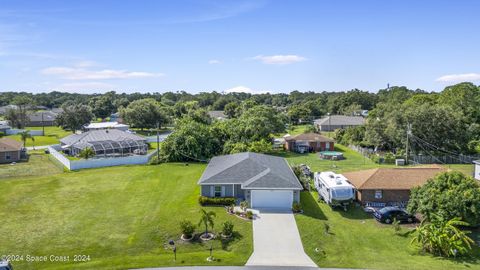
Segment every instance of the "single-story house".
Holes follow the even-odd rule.
[[[119,112],[115,112],[117,113],[112,113],[110,116],[110,122],[118,122],[120,124],[124,123],[123,122],[123,118],[121,118],[121,116]]]
[[[314,120],[314,124],[315,128],[319,131],[333,131],[337,129],[344,129],[350,127],[360,126],[365,124],[365,118],[360,116],[354,116],[334,115],[329,115],[329,116],[319,119]]]
[[[98,123],[90,123],[89,125],[85,126],[85,130],[92,130],[111,129],[115,129],[123,131],[127,131],[129,129],[129,125],[123,124],[121,124],[117,122],[100,122]]]
[[[143,155],[147,153],[148,147],[146,142],[146,138],[127,132],[115,129],[103,129],[99,130],[93,130],[78,134],[73,134],[61,139],[60,141],[62,150],[67,154],[74,156],[78,155],[80,152],[86,148],[91,148],[95,151],[96,157],[118,157],[132,155]]]
[[[480,180],[480,160],[475,160],[477,161],[473,161],[474,165],[474,177],[475,179]]]
[[[289,151],[293,151],[303,153],[309,152],[330,151],[334,151],[334,140],[316,133],[306,133],[295,136],[289,136],[285,137],[285,149]]]
[[[246,200],[252,208],[291,208],[293,202],[299,202],[302,186],[285,159],[281,157],[249,152],[213,157],[198,182],[201,187],[201,195],[208,197],[233,197],[239,200]]]
[[[25,156],[25,151],[21,142],[6,137],[0,139],[0,163],[6,163],[17,162],[24,158]]]
[[[410,195],[410,190],[415,187],[424,185],[430,179],[442,172],[447,170],[440,166],[433,166],[431,167],[403,168],[380,168],[343,173],[350,183],[355,186],[357,193],[357,200],[363,204],[370,203],[382,203],[405,204],[409,201]]]
[[[218,120],[223,120],[227,119],[227,117],[224,113],[224,111],[220,111],[218,110],[216,111],[208,111],[208,115],[213,119]]]
[[[12,109],[16,109],[19,107],[16,105],[8,105],[4,106],[1,106],[0,109],[0,115],[5,115],[7,111]]]
[[[29,122],[27,126],[35,127],[48,126],[55,126],[56,124],[56,119],[59,113],[55,113],[51,111],[40,111],[28,115],[28,120]]]

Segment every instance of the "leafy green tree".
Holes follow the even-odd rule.
[[[439,99],[439,103],[451,106],[454,109],[462,111],[463,113],[471,122],[480,123],[480,88],[472,83],[465,82],[454,85],[446,87],[441,93]]]
[[[446,219],[442,217],[433,215],[428,223],[425,219],[420,226],[415,230],[416,234],[410,243],[416,243],[421,246],[423,251],[439,256],[449,257],[453,257],[467,254],[471,249],[471,245],[475,243],[471,238],[467,236],[467,232],[462,231],[458,227],[468,226],[469,224],[460,220],[459,218]]]
[[[76,130],[80,130],[94,118],[94,114],[91,112],[91,108],[89,106],[80,104],[67,104],[63,108],[63,112],[58,115],[56,121],[58,125],[65,129],[71,130],[73,132]]]
[[[209,235],[208,234],[208,227],[210,227],[213,231],[214,223],[214,217],[216,217],[216,213],[212,211],[207,211],[203,209],[200,210],[201,217],[199,221],[198,226],[204,225],[205,227],[205,236]]]
[[[155,100],[151,98],[142,99],[131,102],[128,106],[121,111],[121,115],[125,122],[126,122],[134,127],[143,129],[146,128],[156,128],[157,122],[161,128],[167,122],[168,118],[168,110],[163,106]]]
[[[446,220],[452,219],[458,217],[472,225],[476,226],[480,224],[480,186],[478,181],[457,171],[453,171],[440,174],[429,180],[423,186],[412,189],[408,207],[408,211],[412,213],[419,213],[423,215],[425,219],[430,220],[436,215]]]
[[[79,157],[86,159],[88,159],[94,157],[96,153],[95,152],[91,147],[86,147],[88,148],[84,148],[79,154]]]
[[[257,141],[251,142],[249,146],[248,147],[248,151],[252,152],[261,153],[267,154],[272,152],[272,144],[270,141],[264,140],[259,140],[261,141]]]
[[[116,108],[114,104],[114,98],[112,93],[108,93],[96,98],[91,99],[89,105],[92,109],[92,111],[97,118],[105,119],[105,118],[109,116],[113,113],[115,112]]]
[[[170,135],[162,144],[162,148],[160,149],[160,153],[163,159],[169,161],[205,161],[222,151],[222,145],[220,140],[214,132],[212,126],[202,123],[197,122],[192,119],[187,117],[179,120],[176,125],[175,132]]]
[[[302,120],[306,121],[307,120],[311,120],[312,116],[312,113],[310,109],[302,104],[298,104],[300,105],[292,105],[288,110],[287,114],[292,124],[297,124]]]
[[[195,230],[195,225],[191,223],[193,222],[186,220],[184,220],[180,222],[180,225],[181,231],[185,238],[189,239],[192,237]]]
[[[239,104],[236,102],[231,102],[227,104],[226,104],[224,108],[224,112],[227,117],[231,119],[231,118],[235,118],[238,116],[240,108]]]

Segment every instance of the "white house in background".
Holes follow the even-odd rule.
[[[129,129],[129,125],[123,124],[121,124],[117,122],[99,122],[97,123],[90,123],[89,125],[85,126],[85,129],[89,131],[92,130],[115,129],[123,131],[127,131]]]
[[[476,160],[478,161],[473,161],[474,165],[474,178],[478,180],[480,180],[480,160]]]

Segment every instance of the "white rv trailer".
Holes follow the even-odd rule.
[[[337,174],[328,170],[327,172],[315,172],[314,177],[314,183],[319,195],[319,197],[332,207],[338,206],[342,206],[346,210],[347,205],[353,201],[355,197],[355,189],[353,185],[349,183],[347,179],[341,174]]]

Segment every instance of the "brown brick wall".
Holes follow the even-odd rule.
[[[410,190],[382,190],[382,199],[376,199],[375,196],[375,190],[360,190],[358,191],[357,192],[357,200],[358,200],[363,203],[368,202],[385,202],[383,203],[392,202],[399,202],[408,201],[409,199],[410,194]]]

